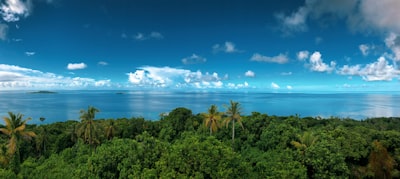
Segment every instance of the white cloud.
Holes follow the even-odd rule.
[[[158,32],[151,32],[149,36],[151,38],[157,39],[161,39],[164,38],[162,34]]]
[[[245,81],[246,82],[236,84],[234,83],[228,83],[226,86],[227,88],[232,89],[240,89],[247,88],[251,88],[250,84],[249,83]]]
[[[309,52],[307,51],[299,51],[297,54],[297,59],[301,61],[302,61],[306,60],[309,56]]]
[[[276,17],[280,22],[283,34],[288,34],[301,31],[305,31],[307,28],[307,21],[312,20],[320,22],[325,26],[332,21],[337,20],[343,20],[347,22],[349,29],[355,32],[363,32],[369,34],[372,32],[380,34],[380,36],[387,35],[385,40],[387,47],[391,50],[396,61],[400,61],[400,41],[398,36],[400,35],[400,22],[397,17],[400,17],[400,0],[337,0],[333,1],[325,0],[306,0],[304,5],[298,8],[300,9],[287,15],[281,14],[277,15]],[[367,46],[360,46],[360,49],[363,55],[367,55],[369,50],[371,50],[371,45],[369,49]]]
[[[200,71],[193,72],[189,70],[167,67],[161,67],[146,66],[139,68],[134,72],[128,73],[128,78],[130,83],[136,86],[145,87],[184,87],[207,88],[219,88],[224,84],[220,81],[222,80],[217,73],[208,74],[208,72],[204,74]]]
[[[391,33],[386,37],[385,42],[387,47],[390,48],[394,55],[394,59],[397,61],[400,61],[400,36],[394,33]]]
[[[365,26],[371,27],[383,31],[387,31],[391,32],[400,33],[400,23],[397,18],[400,17],[400,13],[398,9],[400,9],[400,1],[396,0],[382,0],[378,1],[374,0],[364,0],[360,2],[360,6],[359,8],[361,12],[360,17],[358,24],[362,23]]]
[[[313,71],[322,72],[330,72],[334,70],[336,65],[337,64],[333,61],[331,61],[329,65],[323,62],[322,56],[320,52],[316,51],[310,57],[309,61],[311,66],[311,70]]]
[[[307,30],[307,27],[306,22],[309,11],[308,8],[304,7],[300,7],[297,12],[295,12],[288,16],[286,16],[283,14],[277,14],[276,17],[281,23],[281,30],[285,35],[289,35],[293,33],[294,32],[302,32]]]
[[[160,32],[156,32],[154,31],[150,33],[151,34],[145,35],[145,34],[140,32],[136,34],[133,38],[140,41],[154,39],[163,39],[164,37]],[[126,34],[124,32],[121,36],[122,38],[126,38]]]
[[[19,42],[24,41],[22,39],[14,38],[13,37],[12,41],[17,42]]]
[[[202,63],[206,62],[206,58],[204,58],[195,54],[190,55],[192,56],[186,57],[181,60],[183,64],[193,64]]]
[[[109,80],[100,80],[95,82],[94,85],[97,87],[107,86],[110,87],[111,85],[111,80],[107,79]]]
[[[144,35],[145,34],[140,33],[136,33],[138,34],[134,36],[134,39],[139,40],[145,40],[146,39]]]
[[[273,82],[271,84],[271,88],[274,89],[279,89],[281,87],[279,85]]]
[[[255,73],[253,71],[249,70],[245,72],[245,76],[248,77],[255,77]]]
[[[267,56],[264,56],[260,54],[256,53],[254,53],[250,60],[253,61],[261,62],[276,63],[283,64],[288,62],[289,60],[286,54],[282,54],[282,53],[276,56],[271,57]]]
[[[292,86],[288,85],[285,87],[289,90],[292,90],[294,88]]]
[[[32,56],[36,54],[36,52],[25,52],[25,55],[30,56]]]
[[[367,56],[369,53],[370,47],[366,44],[361,44],[360,46],[359,44],[359,49],[364,56]]]
[[[289,76],[293,74],[292,72],[282,72],[281,75],[285,76]]]
[[[299,32],[307,30],[307,20],[317,20],[321,21],[322,18],[330,17],[331,20],[340,19],[344,19],[352,30],[359,31],[365,30],[368,32],[372,30],[377,30],[381,32],[391,32],[400,33],[400,23],[396,17],[400,17],[400,12],[397,10],[400,9],[400,1],[396,0],[337,0],[333,1],[323,0],[306,0],[304,5],[298,8],[298,10],[288,15],[280,14],[275,17],[280,21],[283,33],[288,33]]]
[[[227,41],[227,43],[226,41],[223,45],[217,44],[213,45],[212,50],[213,48],[214,53],[221,52],[230,53],[241,52],[240,50],[236,49],[236,47],[234,43],[232,42]]]
[[[344,65],[343,67],[339,69],[337,73],[343,75],[359,75],[360,73],[361,67],[360,65],[356,65],[352,66]]]
[[[31,69],[17,66],[14,65],[0,64],[0,89],[8,90],[15,89],[79,89],[83,88],[92,87],[111,86],[111,80],[96,80],[91,78],[71,77],[67,77],[59,75],[52,73],[47,73],[36,70]]]
[[[0,14],[1,14],[4,21],[8,22],[12,22],[19,21],[20,17],[26,17],[29,15],[32,4],[31,0],[24,1],[20,0],[5,0],[5,3],[0,5]]]
[[[84,69],[88,66],[84,63],[70,63],[67,65],[67,69],[70,70],[75,70]]]
[[[6,24],[1,24],[0,22],[0,40],[6,40],[7,38],[8,25]]]
[[[365,65],[365,67],[361,68],[361,65],[350,66],[346,65],[341,68],[337,71],[338,74],[345,75],[353,75],[351,76],[357,75],[361,76],[363,80],[368,81],[389,81],[399,76],[400,72],[400,71],[395,68],[394,67],[394,66],[389,64],[387,60],[383,57],[379,57],[377,61],[370,64]]]
[[[104,61],[100,61],[99,60],[98,65],[105,66],[109,65],[108,64],[108,63]]]

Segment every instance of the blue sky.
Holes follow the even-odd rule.
[[[68,89],[175,90],[200,90],[204,91],[233,90],[276,92],[341,91],[347,92],[358,91],[400,91],[399,77],[400,45],[400,10],[400,0],[307,0],[303,1],[283,0],[125,0],[103,0],[99,1],[71,0],[0,0],[0,90],[57,90]]]

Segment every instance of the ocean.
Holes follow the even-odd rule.
[[[79,120],[80,110],[86,110],[88,106],[94,106],[101,111],[95,115],[97,119],[142,117],[149,120],[158,120],[161,113],[167,113],[178,107],[184,107],[190,109],[194,114],[206,112],[210,105],[214,104],[218,106],[219,111],[225,111],[225,105],[228,105],[231,99],[240,103],[242,108],[242,114],[247,115],[254,111],[267,114],[280,116],[299,115],[302,117],[310,116],[351,118],[360,120],[375,117],[396,117],[400,116],[400,94],[392,93],[316,93],[312,94],[300,93],[269,93],[235,92],[177,92],[155,91],[79,91],[55,91],[58,93],[30,93],[26,91],[0,91],[0,117],[7,116],[7,112],[21,113],[33,119],[28,123],[42,124],[41,123],[50,123],[69,120]],[[44,122],[39,121],[41,117],[45,118]]]

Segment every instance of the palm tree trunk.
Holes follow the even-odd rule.
[[[210,124],[210,137],[212,134],[212,126]]]
[[[233,125],[232,126],[232,148],[234,144],[234,140],[235,134],[234,136],[235,132],[235,120],[232,120]]]

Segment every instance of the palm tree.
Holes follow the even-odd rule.
[[[9,117],[4,117],[3,119],[5,123],[5,127],[4,128],[0,128],[0,131],[6,135],[10,138],[7,147],[7,151],[8,157],[10,157],[14,163],[15,165],[13,169],[16,173],[18,172],[19,164],[19,141],[22,139],[30,140],[31,138],[36,136],[35,132],[30,131],[26,131],[26,123],[31,119],[29,118],[22,120],[23,116],[21,113],[16,114],[9,112],[8,111]]]
[[[313,133],[309,132],[304,132],[302,136],[298,136],[299,141],[291,141],[291,143],[293,146],[301,151],[302,155],[304,155],[306,149],[312,145],[316,142],[318,138],[313,135]]]
[[[220,127],[220,123],[219,122],[221,118],[221,114],[218,112],[217,107],[216,105],[210,105],[212,106],[208,109],[208,113],[206,114],[204,114],[205,124],[206,127],[209,127],[210,131],[210,135],[212,135],[212,132],[216,132],[219,127]]]
[[[227,118],[225,118],[224,122],[228,128],[229,123],[232,122],[232,145],[234,144],[235,132],[235,121],[239,123],[243,129],[243,125],[241,121],[241,115],[240,117],[241,109],[240,104],[231,100],[230,102],[230,106],[227,107],[226,115],[227,113]]]
[[[80,117],[81,121],[81,125],[79,129],[78,130],[78,135],[82,137],[83,137],[84,142],[88,143],[90,146],[94,146],[96,143],[100,143],[99,142],[97,138],[98,130],[98,124],[94,121],[96,112],[99,112],[99,110],[91,106],[89,106],[87,110],[88,111],[82,110],[80,111],[81,115]]]
[[[35,139],[36,139],[36,146],[39,153],[40,151],[40,155],[42,155],[46,153],[46,145],[49,141],[49,137],[47,128],[42,126],[41,125],[39,129],[40,131]]]
[[[105,135],[106,135],[105,137],[109,140],[111,140],[115,135],[115,129],[114,120],[110,120],[105,129]]]

